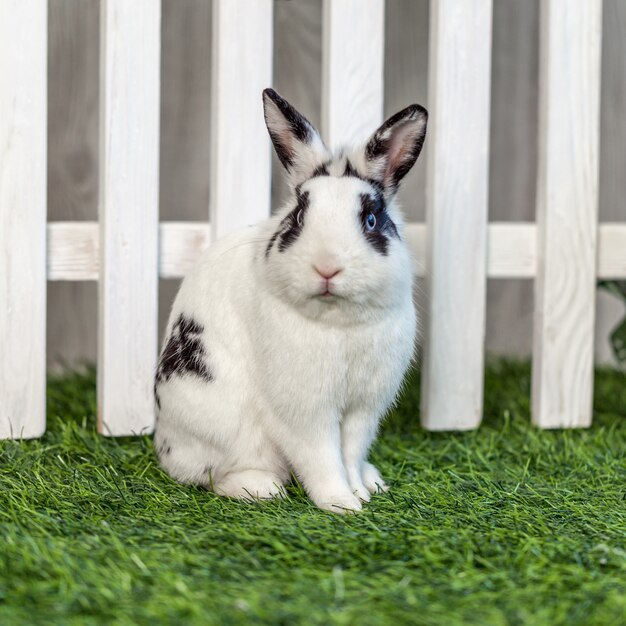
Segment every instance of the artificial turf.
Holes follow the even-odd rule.
[[[590,430],[543,432],[529,426],[529,366],[499,362],[487,368],[485,420],[479,431],[461,434],[427,433],[419,428],[418,374],[413,375],[401,402],[386,424],[372,456],[392,487],[388,494],[376,496],[361,514],[342,517],[316,510],[297,485],[291,488],[288,500],[248,505],[219,498],[203,490],[174,484],[156,465],[151,438],[107,439],[95,434],[95,388],[93,372],[50,379],[48,391],[48,432],[41,441],[0,442],[0,624],[174,623],[179,624],[521,624],[626,624],[626,376],[608,369],[596,373],[594,425]]]

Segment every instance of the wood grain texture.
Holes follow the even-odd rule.
[[[428,294],[422,382],[422,424],[429,430],[462,430],[478,427],[482,416],[486,282],[491,38],[492,0],[461,3],[451,0],[440,0],[432,5],[430,28],[429,105],[430,112],[427,205],[427,268],[426,287]]]
[[[46,184],[47,4],[36,0],[3,0],[0,8],[0,290],[0,438],[29,438],[41,436],[45,429],[45,331],[46,309]]]
[[[211,167],[209,215],[214,239],[268,217],[270,213],[270,145],[264,122],[261,93],[263,89],[271,85],[272,69],[273,0],[257,0],[253,3],[243,0],[213,0],[213,32],[211,117]]]
[[[160,0],[102,0],[101,45],[100,228],[100,285],[98,375],[98,420],[100,433],[115,436],[151,432],[154,423],[153,384],[157,353],[157,278],[159,124]]]
[[[202,252],[209,246],[211,229],[209,223],[173,222],[160,224],[160,248],[159,269],[161,278],[183,278],[193,266]]]
[[[324,0],[323,8],[322,105],[322,136],[331,149],[366,141],[382,121],[383,105],[384,14],[384,0]]]
[[[597,231],[601,12],[601,0],[552,0],[542,3],[541,24],[539,133],[539,159],[537,185],[538,267],[535,285],[535,316],[532,391],[533,423],[544,428],[583,427],[591,424],[593,385],[593,343],[596,278],[596,235]]]
[[[67,222],[49,222],[47,226],[47,249],[48,253],[47,266],[47,277],[49,281],[95,281],[99,279],[100,257],[100,232],[98,222]]]
[[[49,0],[49,215],[51,220],[95,220],[97,202],[98,32],[99,3],[92,0]],[[161,218],[167,220],[204,220],[209,192],[208,156],[210,95],[211,4],[206,0],[163,0]],[[498,0],[494,5],[491,144],[490,215],[492,220],[534,221],[539,0]],[[602,123],[600,183],[600,216],[605,221],[626,221],[623,172],[626,166],[626,53],[626,3],[621,0],[603,0]],[[320,118],[322,0],[275,1],[275,15],[274,86],[318,125]],[[392,113],[411,102],[427,103],[428,0],[385,0],[385,115]],[[97,312],[93,283],[53,282],[48,287],[48,356],[56,362],[72,364],[96,357],[95,319]],[[495,354],[529,355],[532,342],[533,295],[531,281],[490,281],[488,293],[487,349]],[[419,163],[405,180],[399,195],[409,219],[423,221],[425,165]],[[598,309],[602,330],[617,323],[620,312],[604,297]],[[161,285],[161,319],[166,319],[174,289],[173,280]],[[612,358],[604,332],[596,334],[598,357],[604,362]],[[274,207],[280,202],[281,176],[274,176],[273,186],[276,190]],[[419,161],[426,162],[429,138]]]
[[[98,281],[100,260],[99,245],[99,225],[95,222],[53,222],[48,224],[48,281]],[[487,276],[494,279],[513,278],[524,279],[536,276],[537,260],[537,229],[534,223],[495,222],[488,225],[487,246]],[[200,255],[210,244],[210,224],[206,222],[161,222],[159,226],[159,276],[164,279],[183,278]],[[598,240],[598,279],[626,279],[626,223],[605,223],[599,225]],[[408,223],[406,227],[406,239],[413,255],[417,277],[426,275],[426,254],[427,226],[422,223]]]

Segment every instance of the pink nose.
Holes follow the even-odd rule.
[[[343,268],[338,268],[334,266],[330,265],[323,265],[319,266],[313,265],[313,269],[321,276],[325,279],[328,280],[332,278],[341,272]]]

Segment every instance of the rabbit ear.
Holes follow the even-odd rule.
[[[293,175],[303,174],[308,175],[328,153],[318,132],[311,123],[273,89],[268,88],[263,91],[264,116],[267,127],[277,155],[286,170]]]
[[[426,109],[417,104],[413,104],[392,116],[380,126],[370,139],[365,148],[364,155],[365,165],[368,171],[368,176],[382,184],[387,195],[391,195],[396,192],[401,180],[410,170],[416,161],[421,151],[426,133],[428,114]]]

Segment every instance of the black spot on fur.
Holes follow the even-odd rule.
[[[301,233],[304,223],[304,217],[310,204],[308,191],[303,193],[296,189],[297,198],[297,202],[296,206],[282,221],[278,232],[280,240],[278,246],[279,252],[283,252],[295,242]],[[302,217],[298,222],[298,215],[302,210]]]
[[[289,126],[291,132],[296,139],[301,142],[306,144],[310,143],[312,136],[312,126],[308,120],[303,116],[275,91],[269,88],[264,90],[264,95],[272,101],[283,115]],[[278,157],[283,165],[288,169],[293,165],[293,154],[289,147],[282,142],[280,137],[269,127],[268,120],[267,111],[265,111],[265,118],[270,136]]]
[[[375,250],[384,255],[388,254],[389,237],[400,238],[395,224],[387,212],[384,200],[381,194],[374,196],[365,194],[361,194],[361,219],[362,229],[365,237]],[[368,230],[366,225],[369,213],[373,213],[376,219],[376,224],[373,230]]]
[[[357,171],[353,167],[350,161],[351,160],[346,160],[346,164],[343,176],[346,177],[354,177],[361,178],[361,177]]]
[[[155,403],[156,407],[160,410],[161,408],[160,397],[159,395],[156,380],[153,388]]]
[[[328,176],[329,174],[327,167],[327,164],[321,164],[314,170],[310,177],[310,178],[314,178],[320,176]]]
[[[380,181],[370,178],[359,173],[349,160],[346,161],[345,169],[343,175],[345,177],[355,177],[360,179],[369,184],[373,187],[376,192],[381,194],[385,191],[383,185]]]
[[[213,380],[213,375],[207,366],[206,357],[201,335],[204,329],[202,325],[191,318],[181,314],[174,325],[169,338],[161,355],[156,378],[157,384],[163,381],[167,381],[171,376],[176,375],[192,374],[209,382]]]

